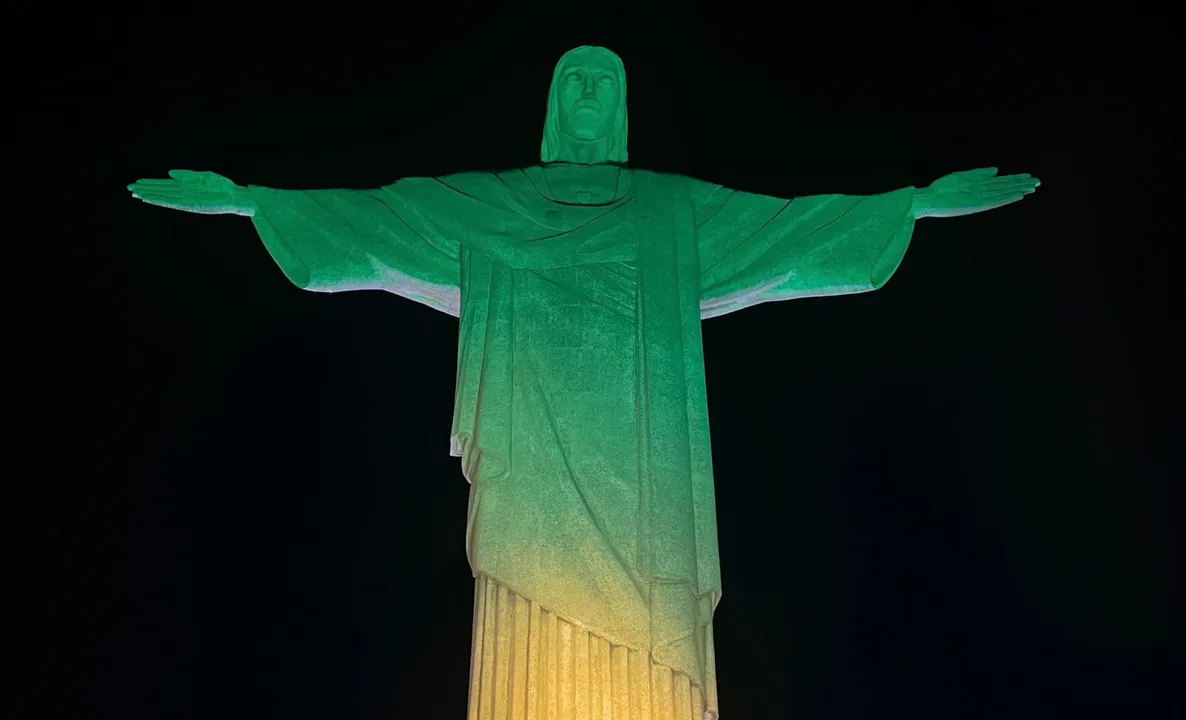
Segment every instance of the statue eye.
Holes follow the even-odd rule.
[[[569,81],[581,81],[581,75],[575,71],[568,73],[564,78]]]
[[[612,76],[607,75],[599,78],[599,83],[603,85],[612,85],[614,81]]]

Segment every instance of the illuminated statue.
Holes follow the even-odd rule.
[[[863,292],[883,286],[903,258],[916,218],[971,214],[1019,200],[1039,184],[1028,175],[1000,177],[993,168],[952,174],[921,190],[910,187],[876,196],[813,196],[788,200],[737,191],[690,178],[627,167],[626,75],[619,57],[602,47],[580,47],[564,55],[556,67],[548,99],[540,165],[504,172],[471,172],[436,178],[407,178],[374,190],[286,190],[240,186],[216,174],[173,170],[165,180],[140,180],[128,188],[144,202],[192,212],[249,215],[272,256],[292,283],[310,291],[386,290],[460,318],[459,351],[451,449],[471,485],[466,545],[476,581],[469,720],[713,719],[718,713],[711,618],[721,595],[700,321],[769,301]]]

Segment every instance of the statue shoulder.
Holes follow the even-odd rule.
[[[651,186],[667,194],[681,196],[691,201],[694,206],[698,206],[704,203],[724,189],[721,185],[711,182],[680,174],[648,171],[635,171],[646,173]]]
[[[505,191],[507,185],[514,181],[514,175],[521,172],[513,169],[512,171],[466,171],[430,177],[406,177],[395,182],[391,187],[400,190],[408,191],[421,188],[431,188],[444,189],[478,198],[486,198],[501,191]]]
[[[710,193],[721,186],[717,184],[681,174],[646,170],[632,170],[636,177],[646,177],[648,181],[658,186],[680,189],[697,194]]]

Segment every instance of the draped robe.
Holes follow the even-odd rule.
[[[869,291],[882,286],[899,265],[912,233],[911,188],[874,196],[813,196],[787,200],[738,191],[681,176],[623,169],[610,189],[592,169],[568,166],[569,181],[589,172],[589,191],[558,202],[543,168],[405,179],[375,190],[284,191],[253,186],[256,229],[287,278],[310,291],[386,290],[461,319],[451,449],[471,486],[466,541],[471,570],[614,647],[628,648],[687,678],[704,713],[717,717],[711,620],[721,593],[700,321],[766,301]]]

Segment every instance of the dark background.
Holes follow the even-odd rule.
[[[305,294],[287,283],[244,218],[194,216],[141,205],[123,186],[177,168],[216,170],[239,182],[291,188],[378,186],[398,177],[534,164],[553,62],[575,44],[611,46],[628,66],[632,164],[785,197],[823,192],[871,193],[927,183],[950,171],[990,165],[1043,178],[1041,190],[1021,204],[970,218],[921,221],[903,267],[875,294],[764,305],[705,324],[725,595],[715,625],[724,720],[847,718],[1181,718],[1178,546],[1170,437],[1181,429],[1165,384],[1182,322],[1168,302],[1181,276],[1172,260],[1182,231],[1156,218],[1182,199],[1169,177],[1182,161],[1167,108],[1181,82],[1169,73],[1169,15],[1054,9],[1032,4],[900,6],[650,3],[501,6],[437,2],[425,7],[141,5],[81,18],[87,61],[60,79],[63,134],[82,145],[56,168],[76,200],[56,213],[68,236],[62,306],[43,342],[53,360],[59,455],[74,455],[81,472],[47,463],[50,632],[40,644],[58,680],[42,706],[124,718],[462,718],[466,700],[473,585],[463,548],[467,486],[448,450],[457,321],[385,293]]]

